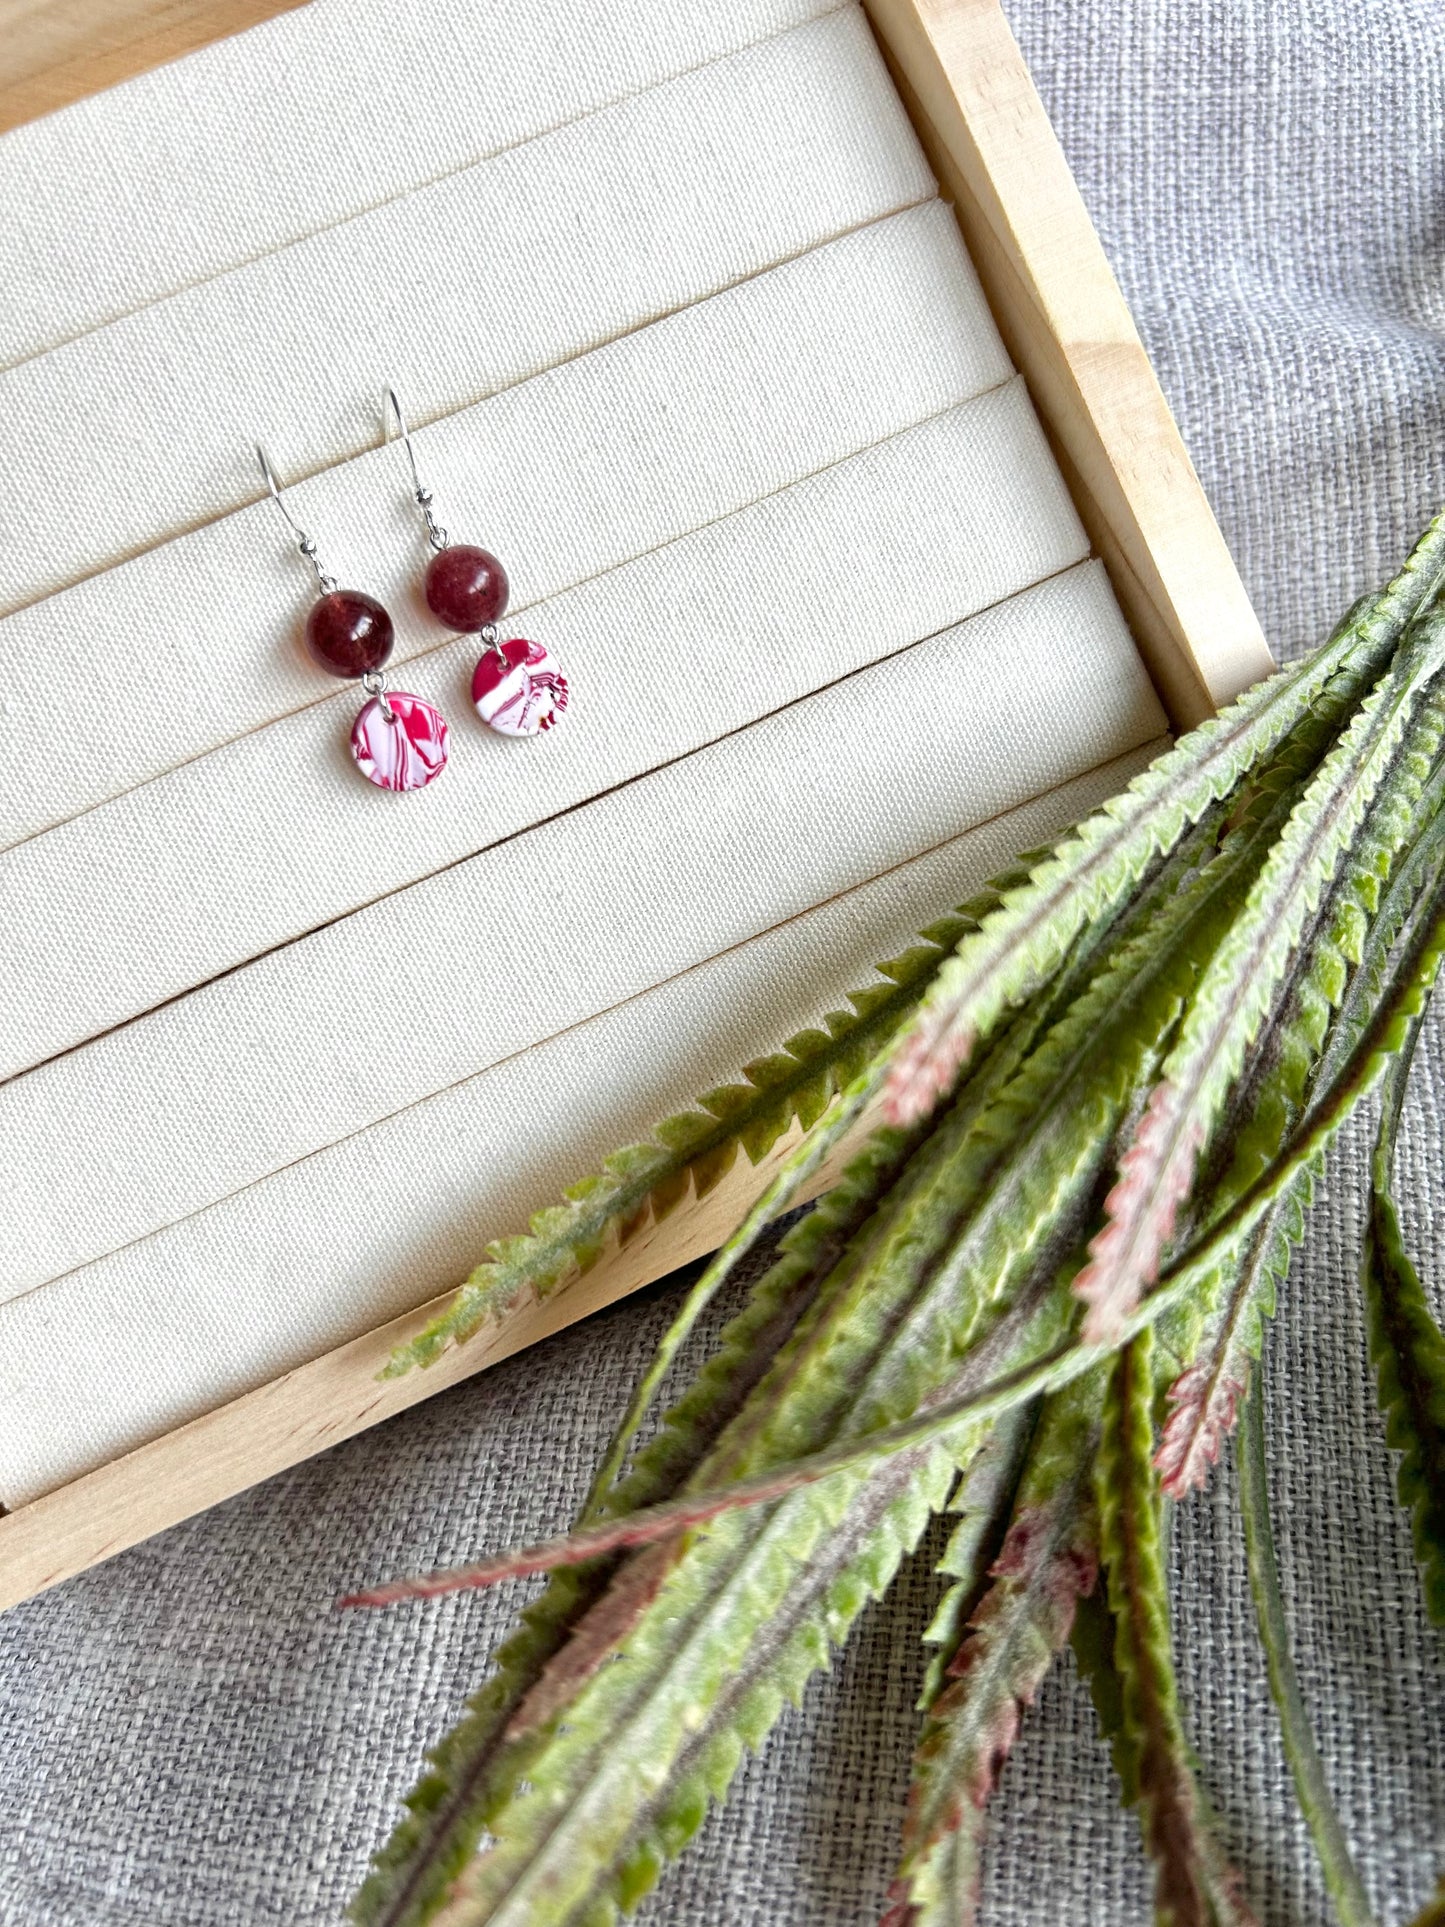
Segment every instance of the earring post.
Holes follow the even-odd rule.
[[[448,531],[438,523],[432,511],[433,493],[421,480],[409,427],[394,388],[387,384],[382,391],[383,435],[384,445],[392,441],[392,416],[407,456],[413,483],[413,498],[423,513],[432,547],[439,552],[448,546]]]
[[[336,581],[321,565],[315,539],[299,525],[283,500],[282,486],[263,445],[258,440],[254,445],[259,466],[270,496],[296,539],[299,550],[312,567],[321,593],[326,596],[336,590]]]

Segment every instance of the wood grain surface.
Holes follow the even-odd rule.
[[[300,5],[305,0],[0,0],[0,133]]]

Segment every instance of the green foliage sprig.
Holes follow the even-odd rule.
[[[1445,1346],[1402,1240],[1390,1172],[1411,1053],[1445,946],[1445,515],[1384,590],[1359,602],[1324,648],[1183,739],[1108,805],[940,923],[839,1011],[607,1164],[519,1237],[496,1245],[453,1303],[391,1367],[412,1370],[525,1299],[545,1297],[746,1156],[776,1162],[766,1189],[687,1295],[631,1400],[571,1531],[455,1570],[368,1589],[342,1603],[375,1606],[544,1571],[550,1575],[459,1725],[442,1743],[352,1908],[359,1927],[601,1927],[637,1903],[737,1772],[942,1513],[954,1519],[920,1669],[923,1727],[886,1927],[966,1927],[976,1916],[988,1803],[1023,1716],[1055,1656],[1071,1636],[1155,1873],[1155,1918],[1171,1927],[1240,1927],[1252,1917],[1207,1800],[1176,1685],[1163,1552],[1169,1505],[1203,1483],[1242,1404],[1241,1505],[1249,1565],[1287,1756],[1343,1927],[1370,1927],[1370,1913],[1298,1694],[1273,1546],[1257,1361],[1332,1138],[1365,1095],[1386,1080],[1362,1275],[1372,1362],[1431,1616],[1445,1622]],[[793,1227],[702,1365],[642,1443],[650,1410],[697,1318],[745,1252],[862,1119],[874,1126],[838,1186]]]

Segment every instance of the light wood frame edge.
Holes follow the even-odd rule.
[[[1192,723],[1272,667],[1263,638],[1019,51],[996,0],[864,0],[902,94],[963,228],[989,297],[1174,723]],[[716,1247],[767,1179],[791,1138],[757,1168],[740,1162],[706,1198],[690,1201],[540,1305],[528,1306],[424,1371],[386,1381],[376,1376],[394,1348],[412,1338],[450,1292],[0,1517],[0,1609],[19,1602],[519,1351]],[[857,1138],[854,1134],[812,1188],[824,1189]]]
[[[1063,471],[1174,726],[1189,728],[1273,669],[1268,647],[999,0],[863,0],[893,77],[961,227],[1014,363],[1023,373]]]
[[[688,1199],[556,1292],[444,1354],[433,1367],[386,1380],[378,1376],[396,1348],[410,1341],[454,1295],[449,1291],[0,1517],[0,1610],[4,1610],[245,1489],[448,1388],[715,1249],[739,1221],[801,1134],[795,1127],[755,1166],[742,1156],[705,1197]],[[831,1185],[870,1127],[865,1119],[847,1134],[799,1199],[804,1202]]]
[[[164,0],[138,4],[138,0],[87,0],[87,5],[32,5],[23,0],[0,0],[0,41],[7,49],[7,75],[0,83],[0,134],[305,4],[307,0]]]

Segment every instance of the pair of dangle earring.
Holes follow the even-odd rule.
[[[398,792],[426,787],[445,769],[449,753],[449,727],[438,708],[415,694],[389,688],[384,669],[394,647],[394,626],[381,602],[360,590],[342,589],[322,565],[314,539],[298,524],[283,501],[281,485],[262,446],[255,450],[267,488],[315,575],[318,595],[304,626],[308,651],[323,669],[339,677],[360,680],[369,697],[353,723],[349,748],[360,773],[379,788]],[[387,389],[383,401],[395,414],[412,471],[415,499],[424,516],[433,552],[425,574],[425,597],[432,612],[456,631],[480,634],[486,646],[472,676],[471,697],[481,719],[503,735],[531,736],[553,726],[568,704],[568,687],[549,653],[533,642],[501,639],[495,624],[506,608],[509,585],[501,563],[486,550],[452,543],[432,513],[432,493],[420,483],[410,437],[393,391]]]

